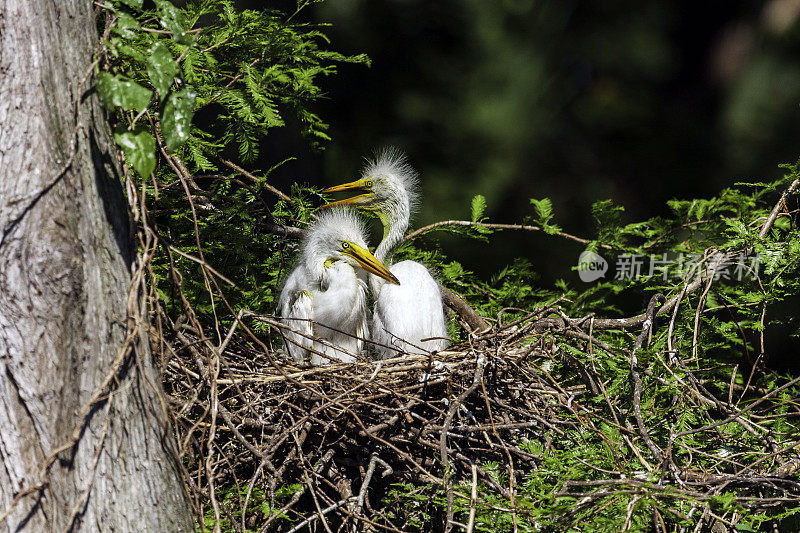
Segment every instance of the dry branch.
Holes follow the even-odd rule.
[[[230,308],[236,327],[200,321],[181,292],[186,320],[175,325],[155,296],[151,304],[163,326],[154,344],[166,368],[165,381],[188,472],[187,488],[215,517],[240,516],[239,530],[282,531],[310,528],[357,531],[369,528],[403,531],[406,525],[382,514],[376,494],[388,499],[393,484],[430,485],[446,497],[447,509],[439,527],[474,529],[479,511],[502,510],[527,527],[535,527],[516,490],[514,476],[539,469],[543,458],[524,446],[526,441],[538,441],[548,453],[582,443],[576,435],[601,435],[616,460],[614,470],[595,466],[588,457],[579,461],[600,473],[601,480],[565,479],[555,497],[577,498],[576,510],[562,518],[566,527],[579,510],[601,506],[617,495],[631,496],[624,516],[629,525],[637,498],[657,499],[671,511],[670,503],[680,499],[698,506],[696,518],[725,487],[736,487],[735,502],[754,509],[770,509],[800,499],[800,484],[796,479],[796,442],[786,438],[752,465],[743,465],[720,451],[694,450],[685,438],[698,435],[718,443],[721,425],[755,432],[778,405],[792,416],[800,416],[799,402],[781,403],[780,395],[800,380],[790,381],[739,408],[726,391],[715,393],[703,386],[701,370],[666,363],[663,377],[637,363],[658,316],[669,316],[668,338],[683,298],[709,285],[732,252],[712,250],[668,298],[656,293],[644,313],[628,318],[568,317],[554,304],[504,324],[501,313],[494,328],[456,295],[443,288],[443,299],[473,331],[467,341],[439,354],[402,356],[378,362],[368,360],[313,368],[299,364],[271,346],[268,336],[255,333],[254,321],[276,333],[286,327],[273,317]],[[685,401],[675,403],[674,418],[700,406],[712,406],[721,414],[687,430],[665,432],[642,405],[642,392],[653,384],[670,384]],[[610,378],[569,353],[568,347],[584,352],[605,351],[630,363],[631,386],[622,391],[608,392]],[[610,345],[592,336],[598,329],[642,328],[630,347]],[[496,474],[484,468],[489,461],[510,474],[510,483],[497,483]],[[702,452],[716,460],[712,469],[691,459]],[[220,494],[222,487],[233,487],[247,497],[227,498]],[[488,492],[508,505],[489,504],[478,497]],[[216,284],[216,276],[198,253],[209,283]],[[598,429],[603,424],[616,430],[616,438]],[[765,221],[761,232],[768,231],[778,214]],[[662,469],[658,485],[647,476]],[[773,212],[779,214],[786,192]]]
[[[430,356],[398,357],[390,360],[305,368],[278,352],[267,354],[241,335],[233,335],[225,351],[220,354],[220,373],[216,376],[196,354],[206,350],[200,338],[188,331],[165,341],[170,348],[167,382],[176,405],[177,429],[187,442],[196,441],[186,453],[200,487],[205,477],[213,474],[217,488],[237,481],[272,492],[299,479],[306,479],[299,491],[275,501],[276,514],[264,515],[251,507],[238,510],[249,517],[248,527],[268,531],[283,523],[278,515],[302,517],[287,529],[325,520],[352,530],[371,524],[402,531],[402,524],[389,523],[367,496],[375,490],[382,494],[391,483],[438,484],[448,493],[450,526],[459,524],[457,512],[464,512],[463,521],[485,507],[477,497],[467,498],[473,507],[457,511],[456,492],[470,491],[478,483],[510,502],[510,488],[501,486],[480,465],[490,460],[510,467],[514,456],[517,470],[535,469],[540,458],[519,448],[520,439],[567,438],[571,431],[595,431],[593,419],[615,424],[605,414],[622,418],[620,449],[632,447],[655,463],[662,459],[651,449],[649,420],[638,407],[608,412],[589,401],[595,394],[576,375],[544,373],[542,365],[556,356],[550,348],[551,331],[542,333],[532,346],[521,346],[511,330],[491,332],[467,344]],[[800,494],[800,487],[788,475],[772,477],[759,468],[734,474],[727,465],[735,464],[721,456],[719,471],[694,470],[692,464],[679,464],[675,471],[668,469],[663,497],[705,501],[730,480],[752,487],[780,486],[781,495],[754,500],[743,494],[741,502],[757,506],[779,505],[784,494]],[[589,497],[587,506],[603,498],[602,487],[644,495],[651,487],[629,478],[598,486],[575,480],[565,484],[561,494]],[[215,380],[220,409],[214,444],[217,456],[227,455],[231,467],[208,469],[203,465],[213,417],[210,405]],[[744,422],[757,413],[768,413],[776,393],[720,420],[719,424]],[[793,448],[786,446],[769,455],[789,462]],[[645,327],[629,353],[642,346],[650,328]],[[659,298],[653,298],[647,312],[652,324]],[[636,382],[653,378],[634,367]],[[516,508],[516,520],[529,521],[524,509]],[[696,429],[713,436],[718,424]],[[260,474],[257,464],[281,465]],[[221,514],[237,511],[218,501]],[[616,396],[609,401],[622,406],[626,399]],[[340,490],[344,481],[348,489],[344,498]],[[379,464],[384,475],[373,475]]]
[[[490,223],[461,220],[447,220],[431,224],[418,229],[408,234],[401,240],[401,244],[409,241],[415,238],[435,229],[451,226],[470,227],[480,227],[489,229],[504,230],[515,230],[533,232],[544,232],[543,228],[537,226],[518,224]],[[554,235],[585,245],[591,244],[591,240],[578,237],[558,230]],[[614,249],[606,245],[599,245],[603,248],[608,249]]]

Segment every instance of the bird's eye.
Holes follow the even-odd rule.
[[[367,180],[365,184],[367,188],[372,188],[374,184],[373,180]]]
[[[349,243],[345,242],[342,242],[342,249],[346,250],[349,249]]]

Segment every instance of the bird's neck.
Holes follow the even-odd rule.
[[[393,253],[402,239],[408,227],[410,214],[408,209],[400,209],[388,212],[379,212],[377,215],[383,226],[383,237],[374,254],[376,258],[388,268],[391,267]],[[377,295],[385,282],[385,280],[377,276],[370,276],[371,287],[373,294]]]

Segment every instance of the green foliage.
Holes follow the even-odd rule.
[[[486,200],[484,196],[481,195],[477,195],[473,197],[471,204],[471,220],[474,222],[479,222],[482,218],[486,208]]]
[[[108,69],[98,74],[98,91],[105,109],[115,112],[130,130],[140,126],[156,137],[149,124],[142,126],[139,117],[124,116],[125,111],[146,112],[158,123],[167,149],[174,150],[188,142],[191,148],[180,154],[199,169],[212,170],[207,153],[219,153],[225,146],[235,146],[244,162],[252,161],[258,155],[258,144],[271,128],[283,126],[287,115],[295,117],[303,134],[316,146],[327,138],[325,122],[309,109],[309,104],[323,95],[318,85],[319,78],[336,73],[336,62],[368,62],[365,56],[348,57],[319,47],[326,42],[325,35],[313,26],[288,22],[289,17],[278,11],[237,11],[230,1],[194,0],[180,10],[167,0],[157,0],[155,11],[144,10],[141,2],[116,0],[105,4],[110,16],[106,21],[107,38]],[[194,112],[202,109],[215,114],[214,131],[201,131],[192,122]],[[143,150],[156,148],[142,143],[128,145],[125,153],[140,160],[149,159]],[[204,134],[222,140],[218,143],[209,143]],[[138,173],[150,167],[133,165]]]
[[[365,56],[345,56],[326,49],[327,39],[318,27],[292,21],[292,16],[276,11],[238,11],[230,1],[196,0],[179,9],[166,0],[155,1],[155,10],[145,10],[140,0],[117,0],[106,4],[107,16],[100,30],[107,37],[97,81],[99,97],[115,123],[115,139],[139,177],[128,175],[142,195],[159,244],[151,268],[161,302],[173,318],[190,309],[215,324],[229,324],[241,308],[271,314],[281,282],[291,268],[299,242],[280,235],[276,226],[304,227],[321,201],[319,191],[299,183],[277,200],[269,185],[271,172],[292,159],[288,156],[265,171],[231,172],[220,161],[237,153],[240,167],[254,160],[264,138],[292,118],[313,147],[327,141],[327,126],[311,107],[323,94],[319,80],[335,73],[338,62],[367,63]],[[781,190],[800,175],[797,165],[789,165],[785,176],[772,184],[740,184],[708,199],[670,201],[671,216],[624,224],[622,207],[607,199],[592,206],[597,231],[588,247],[609,260],[609,276],[590,285],[561,279],[554,287],[539,287],[536,269],[544,258],[519,258],[484,280],[424,237],[401,247],[396,259],[415,259],[429,266],[444,285],[462,294],[479,313],[498,326],[523,319],[532,312],[549,315],[621,317],[639,314],[656,291],[675,296],[707,248],[735,252],[753,251],[731,264],[705,292],[688,295],[679,302],[669,338],[664,318],[660,318],[647,347],[637,354],[645,381],[641,412],[655,442],[665,450],[675,432],[697,429],[719,418],[718,406],[695,405],[675,391],[689,378],[687,367],[703,374],[705,388],[720,397],[753,384],[738,400],[741,410],[758,402],[754,387],[769,391],[786,382],[782,376],[762,371],[748,377],[740,367],[754,368],[764,332],[777,325],[799,333],[796,313],[788,317],[773,310],[800,294],[800,237],[789,217],[781,217],[763,239],[758,232]],[[683,518],[699,501],[658,484],[657,473],[647,469],[656,460],[613,448],[628,429],[610,422],[633,401],[630,362],[624,355],[632,343],[632,332],[613,329],[593,332],[597,344],[550,338],[559,355],[542,363],[540,370],[579,387],[573,362],[592,369],[614,406],[598,396],[585,401],[603,418],[594,420],[592,430],[565,429],[548,437],[518,431],[513,444],[536,457],[535,466],[519,464],[516,501],[519,531],[578,531],[589,522],[593,531],[619,531],[628,516],[632,530],[647,530],[656,509],[674,526],[690,525]],[[719,452],[733,446],[739,464],[759,462],[765,434],[783,439],[799,430],[795,419],[777,416],[758,421],[763,431],[755,435],[736,424],[721,424],[715,437],[686,433],[680,444],[699,453],[675,458],[710,470],[717,467]],[[383,501],[386,517],[404,529],[425,531],[440,523],[446,504],[442,486],[401,484],[390,488]],[[474,531],[512,531],[514,521],[507,502],[482,483]],[[702,503],[719,513],[739,512],[741,530],[792,515],[794,508],[778,508],[769,516],[740,505],[732,488]],[[470,201],[470,224],[446,228],[456,235],[489,243],[485,198],[478,193]],[[566,481],[588,482],[603,479],[610,470],[637,482],[618,494],[584,487],[571,493],[562,490]],[[531,199],[534,222],[557,244],[563,236],[551,200]],[[663,270],[642,271],[639,276],[614,276],[620,254],[650,259],[668,257]],[[469,511],[469,483],[462,479],[456,488],[456,519],[465,521]],[[219,498],[236,510],[244,503],[243,490],[225,486]],[[267,515],[273,504],[260,488],[253,491],[250,505]],[[508,483],[508,473],[494,463],[480,465],[501,483]],[[275,492],[275,507],[301,488],[289,484]],[[450,331],[455,341],[467,337],[453,318]],[[788,407],[800,391],[789,388],[781,399]],[[667,366],[671,352],[688,366]],[[265,328],[257,331],[268,343],[278,339]],[[218,518],[207,508],[204,518],[210,528]],[[199,111],[210,118],[202,128],[194,118]],[[521,339],[523,345],[537,342],[538,336]],[[220,526],[232,528],[226,516]],[[748,269],[757,265],[757,278]]]
[[[310,216],[312,202],[318,199],[316,192],[300,186],[291,191],[292,202],[274,201],[267,184],[271,171],[292,158],[279,162],[265,172],[254,171],[252,176],[222,176],[219,155],[237,151],[242,165],[256,158],[259,145],[272,128],[282,127],[291,116],[314,147],[326,139],[326,124],[309,107],[324,94],[318,85],[321,78],[334,74],[338,62],[367,63],[366,56],[349,57],[323,48],[328,42],[318,26],[291,22],[291,15],[274,10],[237,10],[230,1],[193,0],[180,9],[165,0],[157,1],[154,10],[144,9],[141,1],[115,1],[106,3],[107,14],[98,30],[107,35],[103,69],[98,76],[98,91],[102,102],[116,123],[115,138],[127,161],[140,177],[148,177],[143,183],[146,201],[163,240],[173,248],[161,248],[154,262],[160,293],[172,310],[181,308],[174,283],[179,283],[198,313],[212,315],[218,312],[222,293],[234,304],[265,311],[272,311],[279,281],[291,267],[295,242],[277,239],[264,229],[270,224],[302,225]],[[202,255],[233,285],[220,281],[224,288],[210,290],[197,259]],[[185,182],[192,192],[194,210],[187,204],[185,189],[173,166],[179,161],[187,171],[210,176]],[[206,115],[202,129],[193,118],[198,111]],[[172,265],[182,274],[178,281],[169,274]],[[196,228],[202,237],[202,251],[197,249]]]
[[[151,134],[141,128],[136,128],[131,131],[124,128],[117,128],[114,137],[118,145],[123,151],[127,159],[138,173],[141,176],[149,176],[154,170],[156,166],[155,147],[155,140]]]
[[[788,380],[773,372],[755,372],[749,376],[740,367],[750,368],[761,350],[762,334],[776,326],[790,329],[792,336],[800,336],[798,316],[778,307],[800,295],[800,236],[790,215],[779,218],[763,240],[758,235],[780,192],[800,176],[800,164],[786,165],[787,174],[772,184],[741,184],[712,198],[669,202],[674,216],[622,224],[623,207],[608,201],[595,202],[592,212],[597,223],[596,240],[589,246],[610,261],[609,276],[592,284],[560,282],[553,288],[536,287],[535,264],[520,258],[484,282],[463,266],[435,249],[426,251],[406,246],[399,255],[437,266],[441,281],[463,294],[482,315],[490,319],[501,316],[504,323],[524,318],[527,312],[555,304],[567,316],[625,317],[641,313],[651,294],[677,295],[695,265],[703,266],[705,249],[732,252],[734,259],[722,264],[708,290],[685,297],[679,304],[668,340],[667,318],[659,318],[649,346],[638,354],[638,361],[647,376],[641,403],[645,426],[653,428],[651,436],[661,449],[667,449],[671,433],[696,430],[717,421],[719,414],[712,405],[695,405],[681,394],[690,369],[703,375],[705,390],[724,400],[733,386],[746,391],[738,401],[739,409],[758,404],[762,397],[753,387],[771,391]],[[768,514],[752,512],[741,504],[742,491],[724,491],[703,502],[690,495],[656,485],[658,479],[637,456],[612,448],[623,439],[617,426],[595,419],[597,432],[568,432],[558,437],[551,435],[544,447],[541,436],[520,434],[514,444],[539,457],[536,468],[527,469],[517,491],[518,529],[553,531],[620,531],[627,516],[631,530],[649,530],[655,508],[670,525],[695,527],[696,521],[678,519],[696,505],[707,506],[720,516],[737,512],[739,531],[759,530],[760,524],[793,520],[796,509],[788,505]],[[788,438],[800,430],[796,421],[781,416],[800,394],[796,385],[785,392],[774,418],[763,419],[762,433],[754,434],[738,423],[723,424],[716,438],[706,431],[684,436],[680,444],[684,449],[705,450],[700,456],[678,453],[677,461],[716,469],[730,453],[737,457],[728,467],[730,473],[761,458],[759,439],[766,433]],[[610,347],[587,354],[588,344],[557,342],[564,359],[548,362],[546,370],[566,385],[577,378],[570,360],[590,367],[614,405],[625,411],[633,395],[628,356],[621,355],[632,346],[633,335],[619,330],[594,331],[594,338]],[[384,501],[393,520],[417,531],[439,521],[447,509],[443,488],[397,486]],[[512,531],[510,501],[498,501],[493,490],[482,486],[475,525],[475,531]],[[567,479],[582,482],[604,479],[613,470],[650,484],[599,497],[590,489],[579,491],[580,496],[559,496]],[[615,259],[627,255],[649,261],[667,259],[662,269],[642,268],[638,277],[615,276]],[[536,212],[535,223],[552,231],[553,209],[549,200],[531,200]],[[456,520],[465,522],[469,510],[468,483],[462,479],[455,502]],[[610,420],[619,415],[599,396],[594,407]],[[673,352],[689,366],[670,369],[668,343],[671,339]],[[480,201],[472,200],[473,212],[482,213]],[[588,497],[592,505],[578,505]],[[464,237],[477,237],[460,229]],[[763,472],[775,466],[763,464]]]
[[[236,531],[238,525],[242,519],[242,514],[246,511],[247,516],[252,523],[259,523],[267,517],[272,517],[276,522],[290,525],[298,520],[278,510],[295,494],[304,488],[298,482],[282,486],[275,490],[272,499],[262,488],[256,487],[249,489],[245,486],[222,489],[218,495],[221,505],[228,509],[233,509],[230,515],[220,516],[219,525],[222,531]],[[218,521],[212,507],[208,506],[204,515],[204,526],[210,530],[213,530]],[[244,531],[248,533],[255,533],[259,529],[247,527]],[[232,524],[232,518],[236,525]]]
[[[166,146],[167,150],[171,152],[188,140],[190,131],[196,95],[191,89],[185,89],[170,94],[162,114],[162,122]]]
[[[119,107],[123,110],[134,110],[139,112],[145,109],[149,103],[152,95],[151,91],[130,80],[120,76],[116,76],[112,75],[107,72],[102,72],[98,75],[97,88],[101,101],[106,108],[110,108]]]
[[[532,199],[529,202],[534,206],[535,214],[534,221],[537,225],[541,226],[544,231],[549,234],[554,234],[560,232],[561,228],[556,225],[551,224],[551,220],[554,218],[552,202],[548,197],[540,200]]]
[[[614,205],[613,201],[609,200],[595,202],[592,206],[592,215],[596,224],[599,241],[612,245],[616,244],[621,231],[621,214],[624,210],[623,207]]]
[[[175,80],[178,67],[171,54],[168,47],[163,43],[158,42],[153,48],[147,61],[147,73],[152,84],[159,94],[162,101],[168,93],[170,87]]]

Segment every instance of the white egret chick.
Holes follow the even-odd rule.
[[[400,283],[390,271],[368,251],[362,225],[355,212],[345,209],[336,209],[320,215],[318,219],[308,230],[308,234],[302,246],[300,262],[287,279],[279,300],[279,308],[283,323],[302,333],[284,332],[286,349],[293,358],[302,361],[310,357],[311,363],[316,365],[327,364],[334,360],[352,363],[363,348],[363,340],[368,334],[365,273],[371,273],[392,284]]]
[[[418,194],[418,179],[416,171],[408,164],[403,153],[394,149],[385,149],[372,161],[368,162],[359,180],[328,188],[323,192],[353,191],[361,193],[353,197],[328,204],[324,207],[352,206],[374,213],[383,223],[383,239],[375,252],[375,258],[390,267],[391,273],[400,281],[400,285],[390,285],[378,278],[370,278],[370,284],[375,300],[371,338],[375,343],[382,358],[395,357],[403,352],[416,354],[445,349],[448,345],[447,329],[439,286],[426,268],[419,263],[407,260],[391,265],[391,256],[408,228],[411,212],[416,206]]]

